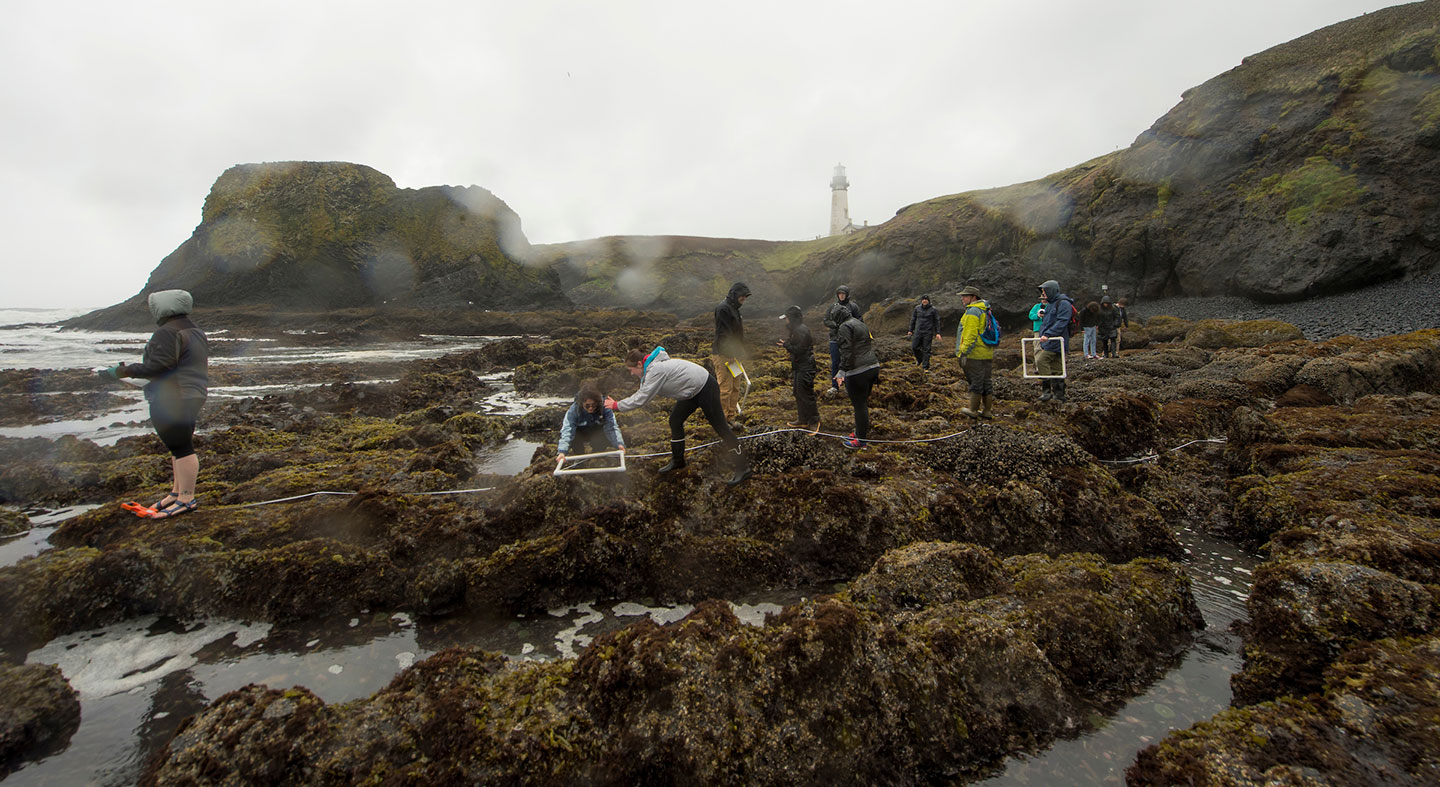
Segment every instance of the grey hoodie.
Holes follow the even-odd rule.
[[[157,324],[162,323],[168,317],[191,314],[193,310],[193,298],[189,292],[178,289],[153,292],[148,297],[148,305],[153,318]]]
[[[689,399],[697,395],[712,376],[702,366],[682,359],[672,359],[663,348],[656,348],[647,359],[640,387],[636,393],[618,402],[618,411],[622,412],[640,408],[657,395],[669,397],[679,400]]]

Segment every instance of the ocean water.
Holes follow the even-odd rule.
[[[0,369],[97,369],[123,362],[138,362],[150,333],[62,331],[55,322],[86,313],[89,309],[0,309]],[[211,345],[243,341],[248,350],[244,355],[211,357],[212,367],[285,366],[310,363],[338,364],[418,360],[477,348],[504,337],[425,335],[413,341],[334,347],[286,347],[279,343],[214,331],[206,333]],[[20,426],[0,427],[0,436],[20,438],[74,436],[108,446],[124,437],[149,433],[148,412],[141,389],[117,385],[111,391],[125,403],[107,412],[78,419],[60,419]],[[496,393],[486,399],[481,410],[487,414],[520,415],[537,407],[568,403],[570,399],[516,393],[507,373],[482,377],[496,387]],[[326,381],[279,385],[211,386],[210,396],[213,400],[246,398],[326,385]],[[522,448],[511,446],[488,472],[512,472]]]

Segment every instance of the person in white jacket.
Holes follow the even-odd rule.
[[[657,347],[647,354],[640,350],[632,350],[626,359],[627,370],[642,380],[636,393],[619,401],[606,396],[604,406],[618,413],[641,408],[657,395],[674,398],[676,402],[670,411],[669,422],[671,433],[671,461],[658,471],[663,473],[685,468],[685,421],[697,408],[701,410],[731,455],[734,473],[727,483],[733,487],[753,475],[749,463],[725,417],[716,377],[699,365],[689,361],[671,358],[663,347]]]

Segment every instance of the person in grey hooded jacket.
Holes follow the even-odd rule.
[[[656,396],[673,397],[676,401],[669,414],[671,461],[658,471],[664,473],[686,467],[684,423],[696,409],[701,409],[730,455],[734,473],[727,485],[737,485],[753,475],[749,463],[725,417],[715,376],[699,365],[682,359],[671,359],[664,347],[658,346],[648,354],[638,349],[630,352],[625,361],[627,369],[631,374],[641,378],[640,386],[636,393],[619,401],[606,396],[603,406],[616,412],[624,412],[642,407]]]
[[[148,341],[139,364],[118,364],[99,373],[105,379],[140,378],[149,380],[144,389],[153,427],[172,456],[172,490],[153,507],[157,519],[194,511],[199,462],[192,443],[196,422],[208,395],[208,345],[205,333],[189,319],[194,304],[190,293],[179,289],[153,292],[148,297],[149,310],[159,327]]]

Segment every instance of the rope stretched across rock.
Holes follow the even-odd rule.
[[[361,493],[354,491],[330,491],[326,490],[270,500],[241,504],[235,507],[242,508],[289,502],[320,496],[354,496]],[[743,436],[738,438],[743,440],[790,432],[798,432],[809,435],[848,440],[848,435],[821,432],[800,428],[781,428],[766,432]],[[955,438],[973,430],[969,429],[937,437],[894,440],[866,439],[866,443],[905,444],[931,443]],[[432,496],[475,493],[493,491],[496,487],[406,493],[415,495]],[[1158,460],[1162,454],[1156,454],[1121,460],[1096,460],[1104,464],[1121,465]],[[1228,440],[1222,437],[1191,440],[1164,452],[1170,453],[1198,443],[1224,443]],[[629,459],[646,459],[670,457],[670,452],[630,455]],[[720,444],[719,439],[686,449],[687,453]]]

